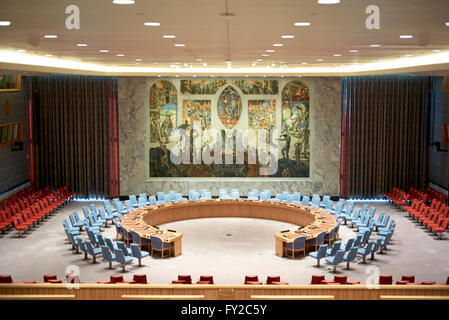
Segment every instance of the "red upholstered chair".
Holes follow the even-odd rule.
[[[80,277],[78,275],[74,275],[66,274],[66,278],[66,282],[68,281],[67,279],[70,278],[71,278],[70,283],[81,283],[80,281]]]
[[[38,282],[34,281],[24,281],[20,283],[27,284],[35,284]]]
[[[13,283],[13,281],[11,275],[0,275],[0,283]]]
[[[197,283],[198,284],[207,284],[202,282],[208,282],[208,284],[214,284],[213,277],[213,276],[208,275],[204,276],[202,275]],[[199,283],[200,282],[202,283]]]
[[[146,284],[148,283],[147,280],[146,274],[136,274],[133,276],[133,280],[135,283],[142,284]]]
[[[274,283],[272,282],[280,282],[280,276],[267,276],[266,284],[269,285]]]
[[[424,281],[420,283],[422,284],[420,285],[434,285],[437,283],[433,281]]]
[[[389,285],[393,284],[393,277],[390,275],[380,275],[379,278],[379,285]]]
[[[347,281],[346,284],[349,285],[354,285],[361,284],[360,281]]]
[[[173,279],[172,284],[186,284],[184,280],[174,280]]]
[[[347,276],[345,275],[335,275],[334,277],[334,281],[340,284],[346,284],[347,282]]]
[[[95,283],[100,284],[110,284],[113,282],[107,281],[98,281]]]
[[[123,276],[121,275],[111,275],[110,278],[110,282],[113,283],[123,283],[124,281]]]
[[[55,279],[51,279],[47,281],[49,282],[47,283],[52,283],[53,284],[58,283],[62,283],[62,280]]]
[[[178,280],[180,281],[184,281],[186,285],[187,284],[192,284],[192,280],[190,275],[178,275]]]
[[[326,280],[324,275],[312,275],[311,283],[312,285],[317,284],[322,284],[322,281]]]
[[[404,283],[407,285],[420,285],[420,283],[408,282]]]
[[[57,276],[55,275],[44,275],[43,278],[44,278],[44,282],[49,282],[49,280],[57,280]]]
[[[415,282],[415,276],[413,275],[403,275],[401,279],[403,281],[407,281],[412,283]]]
[[[257,275],[246,275],[245,278],[244,284],[248,284],[248,282],[259,282],[258,277]]]
[[[404,285],[410,283],[409,281],[403,280],[398,280],[397,282],[396,280],[396,285]]]

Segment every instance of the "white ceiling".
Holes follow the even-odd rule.
[[[206,72],[241,74],[285,74],[294,70],[313,70],[312,74],[333,74],[328,71],[335,67],[337,75],[346,66],[361,66],[400,59],[405,65],[393,72],[449,70],[449,28],[445,24],[449,19],[449,0],[342,0],[338,5],[321,5],[315,0],[137,0],[134,5],[114,5],[111,0],[0,0],[0,20],[11,20],[11,27],[0,27],[0,68],[46,72],[65,71],[76,73],[109,74],[188,74]],[[66,30],[66,6],[76,4],[81,10],[81,30]],[[365,27],[366,7],[374,4],[380,8],[380,30],[369,30]],[[391,72],[395,66],[390,63],[373,71],[368,66],[352,73],[380,73]],[[46,54],[52,54],[48,64],[33,61],[34,57],[42,57]],[[63,64],[53,68],[50,62],[58,59],[67,61],[67,70]],[[227,10],[236,15],[228,21],[219,15]],[[308,27],[294,27],[296,21],[306,21],[312,24]],[[85,63],[99,65],[103,68],[94,70],[83,67]],[[146,21],[160,22],[160,27],[143,26]],[[44,39],[43,34],[58,34],[58,39]],[[177,39],[162,39],[163,34],[175,34]],[[412,34],[413,39],[399,39],[401,34]],[[74,67],[68,67],[68,62],[83,59]],[[268,57],[261,57],[268,49],[276,50]],[[226,67],[227,54],[233,65],[231,69]],[[284,34],[294,35],[295,39],[281,39]],[[255,68],[251,64],[257,59],[263,59]],[[133,72],[128,69],[122,73],[119,67],[132,67]],[[87,43],[89,47],[77,47],[76,43]],[[170,64],[180,62],[179,68],[171,68]],[[186,47],[174,47],[174,43],[184,43]],[[229,47],[227,39],[227,21],[229,25]],[[23,54],[17,54],[18,49],[28,50]],[[282,61],[289,67],[279,69]],[[428,58],[433,55],[441,55],[440,59]],[[282,43],[284,47],[272,47],[276,43]],[[108,49],[109,53],[100,53],[99,49]],[[349,53],[350,49],[358,49],[358,53]],[[381,44],[376,49],[371,44]],[[417,60],[409,66],[406,62]],[[125,54],[121,58],[115,54]],[[137,64],[136,59],[144,60]],[[437,49],[442,53],[433,53]]]

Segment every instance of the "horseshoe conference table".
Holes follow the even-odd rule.
[[[122,221],[122,225],[128,232],[132,230],[138,233],[142,238],[149,239],[151,235],[157,236],[167,243],[171,243],[173,255],[177,256],[182,254],[182,233],[170,230],[159,229],[156,225],[172,222],[191,219],[225,217],[258,218],[285,222],[301,226],[296,230],[289,230],[275,234],[275,243],[276,255],[283,257],[285,244],[292,242],[298,237],[306,236],[308,240],[315,238],[318,234],[324,231],[328,232],[336,226],[336,220],[332,215],[322,210],[298,204],[268,200],[232,199],[207,199],[205,200],[192,200],[152,205],[137,209],[125,215]]]

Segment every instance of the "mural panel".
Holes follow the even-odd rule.
[[[282,92],[282,115],[281,136],[279,140],[281,145],[279,164],[280,175],[286,177],[292,176],[295,177],[308,177],[310,169],[310,153],[309,138],[310,134],[309,127],[309,88],[300,81],[290,81],[284,88]]]
[[[241,89],[244,94],[278,94],[278,80],[234,80],[233,83]]]
[[[174,166],[170,163],[169,154],[169,148],[175,143],[170,139],[176,129],[177,119],[177,90],[169,81],[157,81],[150,87],[150,176],[154,177],[177,176],[172,171]]]
[[[225,127],[229,129],[233,128],[238,122],[240,118],[242,111],[242,101],[239,95],[235,89],[229,86],[224,89],[219,98],[217,103],[218,111],[218,116]]]
[[[226,85],[226,80],[181,80],[181,93],[186,94],[215,94],[221,86]]]
[[[185,129],[190,126],[192,126],[195,121],[200,121],[202,130],[210,129],[211,125],[211,100],[183,100],[183,114],[182,123],[181,127]]]
[[[257,129],[266,129],[268,130],[276,125],[276,100],[248,100],[248,124],[250,128]]]

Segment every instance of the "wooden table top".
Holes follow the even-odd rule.
[[[293,212],[293,217],[304,218],[312,223],[302,226],[297,229],[275,234],[275,237],[285,242],[292,242],[298,237],[305,236],[309,239],[316,237],[320,232],[324,231],[328,232],[336,225],[336,221],[334,217],[323,210],[303,205],[270,200],[230,199],[208,199],[204,200],[191,200],[153,205],[137,209],[125,215],[123,219],[122,224],[128,232],[132,230],[136,232],[143,238],[150,239],[150,235],[156,235],[166,242],[170,242],[182,237],[182,233],[159,229],[157,227],[146,222],[153,216],[157,214],[164,214],[169,210],[172,212],[177,209],[190,210],[190,212],[194,212],[201,207],[208,206],[213,209],[213,206],[233,206],[251,206],[250,209],[254,206],[260,206],[260,213],[264,210],[272,213],[268,219],[285,221],[285,209],[289,212]],[[253,210],[251,217],[257,218],[258,210]],[[226,210],[220,210],[220,216],[226,216]],[[183,220],[183,217],[168,219],[171,221]],[[279,215],[276,215],[276,209],[284,209],[279,211]],[[210,217],[214,217],[218,215],[211,214]],[[244,213],[241,217],[247,217]],[[266,218],[264,215],[259,218]],[[297,224],[293,220],[291,223]]]

